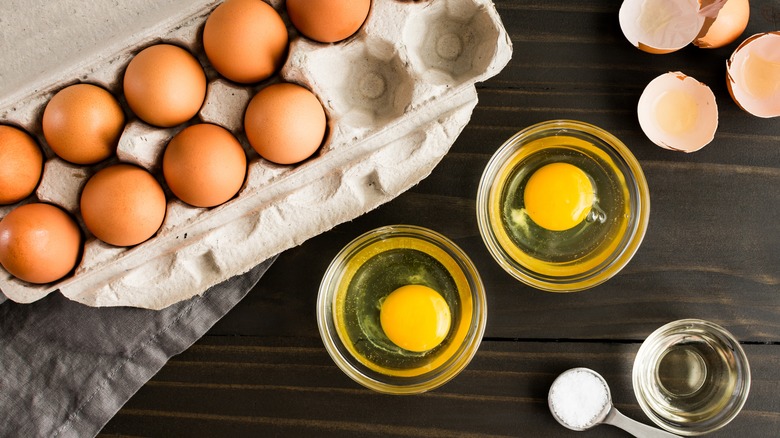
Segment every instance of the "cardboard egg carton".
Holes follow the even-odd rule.
[[[202,28],[209,14],[220,2],[200,0],[176,16],[170,18],[64,73],[60,80],[21,97],[0,102],[0,123],[19,125],[37,138],[47,157],[43,177],[35,195],[23,202],[43,201],[62,206],[78,220],[86,237],[82,259],[74,272],[58,282],[40,286],[22,282],[0,269],[0,290],[11,300],[25,303],[35,301],[58,289],[69,298],[91,306],[128,306],[159,309],[191,297],[232,276],[246,272],[261,261],[385,203],[426,177],[449,149],[470,118],[477,99],[475,84],[497,74],[511,58],[511,44],[491,0],[460,0],[416,2],[374,0],[367,21],[357,34],[338,44],[321,44],[301,37],[289,23],[282,1],[270,1],[288,24],[291,41],[287,62],[277,76],[254,86],[239,85],[222,78],[210,67],[201,46]],[[168,201],[165,222],[154,237],[132,248],[113,247],[94,238],[84,227],[79,214],[79,195],[88,178],[100,168],[120,161],[134,163],[149,170],[162,182],[161,157],[168,140],[184,126],[166,129],[149,126],[132,115],[122,99],[121,80],[125,68],[136,52],[160,41],[189,48],[205,68],[209,82],[206,100],[195,121],[218,124],[230,130],[245,147],[249,162],[246,182],[235,199],[210,209],[189,207],[166,190]],[[251,97],[261,88],[277,81],[296,82],[310,89],[320,98],[328,117],[328,136],[317,155],[300,164],[286,167],[265,161],[250,148],[243,132],[243,113]],[[129,116],[115,157],[95,166],[75,166],[54,156],[44,141],[40,121],[47,101],[60,89],[77,81],[101,85],[119,97]],[[15,205],[0,207],[0,217],[8,213]]]

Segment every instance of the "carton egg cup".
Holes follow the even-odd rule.
[[[125,42],[121,48],[107,48],[105,55],[62,73],[61,80],[0,101],[0,123],[20,126],[37,139],[47,157],[37,193],[18,204],[0,207],[0,218],[20,204],[38,201],[58,205],[76,217],[86,237],[82,259],[73,272],[61,280],[45,285],[27,284],[0,268],[0,291],[13,301],[29,304],[56,290],[71,299],[90,306],[126,306],[160,309],[199,294],[223,280],[245,272],[263,260],[387,202],[427,176],[445,154],[466,125],[477,102],[475,83],[496,75],[511,58],[511,44],[491,0],[467,0],[416,2],[374,0],[367,21],[356,35],[336,44],[324,44],[305,39],[290,25],[282,1],[270,1],[288,25],[291,41],[287,60],[279,74],[257,85],[243,86],[220,77],[207,62],[201,42],[203,24],[219,1],[197,0],[191,7]],[[164,223],[156,235],[142,244],[127,248],[108,245],[90,235],[79,214],[79,195],[88,178],[100,168],[123,161],[145,167],[162,183],[161,156],[170,138],[184,127],[156,128],[139,121],[127,108],[122,95],[122,77],[128,62],[143,48],[163,42],[185,47],[198,58],[209,79],[206,99],[197,117],[189,123],[210,122],[229,129],[244,146],[249,161],[246,182],[235,198],[215,208],[194,208],[176,199],[166,187],[168,203]],[[265,161],[250,147],[243,132],[243,113],[250,99],[260,88],[279,81],[296,82],[314,91],[328,115],[328,134],[318,154],[299,165],[284,166]],[[129,117],[115,156],[94,166],[75,166],[56,157],[46,145],[41,128],[42,113],[49,99],[62,88],[80,82],[97,84],[118,96]]]

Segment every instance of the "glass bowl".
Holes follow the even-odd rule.
[[[325,347],[336,364],[352,379],[366,387],[379,392],[394,394],[408,394],[419,393],[436,388],[450,380],[466,367],[478,349],[485,329],[487,308],[483,284],[475,267],[465,253],[446,237],[425,228],[405,225],[392,225],[369,231],[346,245],[334,258],[325,273],[319,289],[317,308],[318,327]],[[410,351],[400,347],[390,340],[383,330],[380,319],[380,311],[388,294],[407,284],[427,286],[440,294],[448,304],[450,325],[442,342],[427,351]]]
[[[705,434],[720,429],[731,421],[739,413],[747,399],[751,383],[751,373],[746,355],[737,340],[725,329],[713,323],[697,319],[685,319],[669,323],[654,331],[642,344],[635,359],[632,376],[634,391],[641,408],[652,421],[664,429],[676,434],[688,436]]]
[[[503,269],[522,282],[542,290],[557,292],[569,292],[587,289],[602,283],[618,273],[630,260],[638,249],[647,228],[650,204],[648,187],[640,165],[628,148],[617,138],[604,130],[587,123],[569,120],[554,120],[533,125],[519,132],[505,142],[492,157],[482,174],[477,195],[477,216],[480,233],[490,253]],[[583,215],[565,229],[542,227],[534,219],[526,190],[539,169],[563,165],[573,170],[588,187],[581,192],[588,195]],[[540,189],[542,197],[558,197],[561,191],[548,183]]]

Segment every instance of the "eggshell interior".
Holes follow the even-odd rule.
[[[699,150],[712,141],[718,125],[718,112],[714,94],[709,87],[680,72],[670,72],[659,76],[650,82],[643,91],[638,104],[638,118],[642,130],[653,143],[664,148],[677,151],[692,152]]]
[[[668,53],[681,49],[693,41],[702,27],[705,17],[699,14],[699,0],[625,0],[622,4],[619,11],[619,21],[622,32],[631,44],[646,52],[658,54]]]
[[[754,35],[745,40],[733,53],[727,63],[727,83],[731,96],[738,105],[746,111],[753,115],[764,118],[780,117],[780,31]]]

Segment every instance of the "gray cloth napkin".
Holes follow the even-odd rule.
[[[272,258],[243,275],[232,278],[207,290],[204,294],[159,311],[130,308],[92,308],[70,301],[57,292],[33,304],[21,305],[9,301],[0,302],[0,430],[0,437],[84,437],[95,436],[124,403],[173,356],[188,348],[249,292],[273,262]]]

